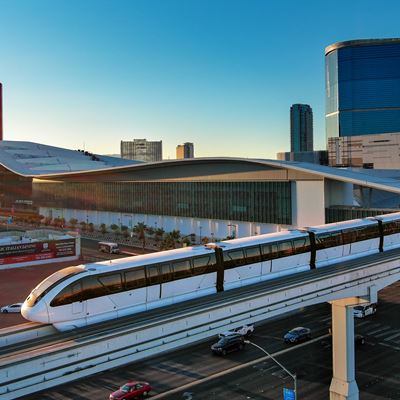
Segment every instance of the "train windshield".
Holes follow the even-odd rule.
[[[31,307],[45,294],[57,283],[66,279],[71,276],[86,271],[81,267],[69,267],[58,271],[54,273],[45,279],[34,288],[31,293],[26,300],[26,304]]]

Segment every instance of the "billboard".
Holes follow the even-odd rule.
[[[0,245],[0,265],[10,264],[31,261],[47,260],[48,259],[75,256],[75,238],[69,239],[53,240],[37,242],[19,243],[14,244]]]

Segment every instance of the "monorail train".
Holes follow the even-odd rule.
[[[111,319],[243,286],[336,263],[342,261],[388,250],[400,246],[400,213],[324,225],[308,228],[230,240],[208,245],[189,247],[133,257],[66,268],[51,275],[34,288],[23,304],[22,314],[27,320],[52,324],[59,330],[64,331]]]

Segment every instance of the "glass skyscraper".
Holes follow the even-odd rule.
[[[313,151],[313,114],[312,110],[310,106],[306,104],[293,104],[290,109],[291,131],[291,152],[302,152]]]
[[[325,49],[326,68],[326,128],[327,138],[388,133],[400,133],[400,38],[394,39],[379,39],[357,40],[336,43],[329,46]]]

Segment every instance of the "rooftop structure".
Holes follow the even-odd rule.
[[[95,155],[86,151],[76,151],[30,142],[8,141],[4,140],[0,142],[0,164],[17,174],[28,177],[56,173],[66,173],[76,171],[101,170],[102,169],[136,164],[139,162],[124,160],[123,159],[100,155]]]

